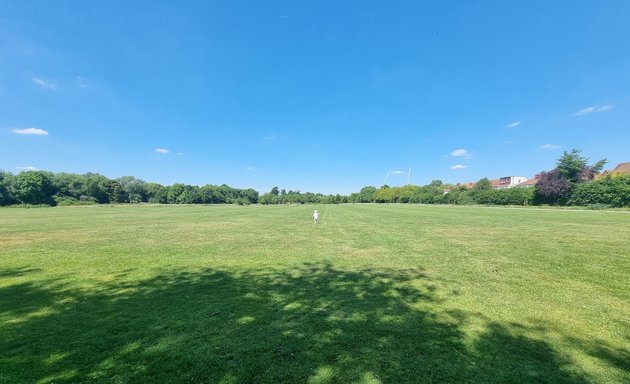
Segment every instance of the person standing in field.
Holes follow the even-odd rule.
[[[318,210],[314,210],[313,217],[315,225],[316,224],[320,223],[319,222],[319,214]]]

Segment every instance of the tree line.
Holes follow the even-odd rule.
[[[26,171],[15,175],[0,170],[0,206],[19,204],[40,205],[58,205],[132,203],[179,204],[288,204],[391,203],[460,204],[513,205],[558,205],[630,207],[630,175],[609,175],[597,178],[607,160],[601,160],[591,165],[578,149],[565,153],[558,159],[555,169],[538,174],[536,187],[521,188],[493,189],[490,180],[483,178],[471,188],[464,185],[445,184],[438,179],[425,186],[409,185],[397,187],[382,186],[378,188],[369,185],[350,195],[329,195],[280,189],[276,187],[261,195],[254,189],[237,189],[224,184],[197,186],[178,183],[168,186],[149,182],[130,176],[111,179],[97,173],[78,174],[41,171]]]
[[[438,179],[425,186],[406,185],[399,187],[384,186],[377,188],[371,186],[365,187],[359,192],[351,194],[348,199],[349,202],[370,203],[403,203],[448,204],[521,205],[583,206],[602,207],[630,207],[630,175],[616,174],[597,177],[606,163],[605,159],[589,165],[587,160],[577,148],[569,152],[565,151],[558,160],[554,169],[542,172],[537,176],[538,181],[534,187],[515,187],[503,189],[493,189],[491,181],[486,178],[481,179],[472,186],[445,184]]]
[[[178,183],[168,186],[141,180],[132,176],[126,176],[115,179],[110,179],[105,176],[94,173],[81,174],[63,173],[53,173],[45,171],[32,171],[22,172],[16,175],[6,172],[0,171],[0,205],[24,204],[43,205],[108,204],[117,203],[196,204],[249,204],[258,203],[259,193],[253,189],[239,189],[224,185],[211,185],[197,186]]]

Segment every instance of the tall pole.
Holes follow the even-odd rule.
[[[385,185],[389,176],[391,172],[391,169],[389,169],[385,177],[382,185]]]

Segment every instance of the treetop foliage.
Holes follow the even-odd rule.
[[[536,202],[555,205],[563,205],[568,203],[571,195],[579,184],[591,181],[603,168],[607,161],[603,159],[590,166],[588,164],[589,159],[581,155],[581,150],[574,149],[569,152],[565,151],[556,163],[556,168],[548,172],[541,173],[540,179],[536,186]]]

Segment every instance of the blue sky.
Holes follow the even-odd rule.
[[[532,176],[539,171],[551,169],[562,150],[578,148],[593,161],[608,157],[610,168],[630,157],[630,1],[406,1],[319,1],[315,2],[263,1],[166,2],[150,1],[3,1],[0,5],[0,168],[15,173],[30,167],[58,172],[98,172],[113,178],[128,174],[159,183],[222,184],[265,191],[276,185],[286,189],[347,194],[367,185],[381,186],[387,174],[388,185],[425,184],[435,178],[454,183],[511,175]]]

